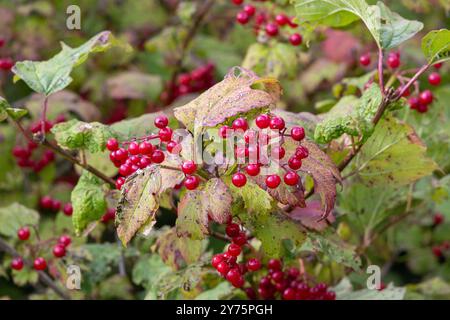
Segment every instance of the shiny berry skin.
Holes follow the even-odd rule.
[[[309,152],[307,148],[303,146],[298,146],[296,149],[295,156],[300,159],[304,159],[308,157],[309,156]]]
[[[257,164],[248,164],[245,168],[246,173],[250,176],[257,176],[260,172],[260,166]]]
[[[259,259],[254,258],[247,260],[247,266],[248,270],[252,271],[256,271],[260,269],[261,267],[261,263]]]
[[[223,261],[223,257],[222,254],[218,254],[214,255],[211,261],[212,266],[215,268],[217,268],[218,264]]]
[[[243,118],[238,118],[234,120],[232,124],[232,128],[235,130],[241,130],[246,131],[248,129],[248,125],[247,121]]]
[[[191,160],[186,160],[188,161],[184,161],[181,166],[182,172],[188,175],[192,174],[196,172],[197,168],[196,164]]]
[[[265,114],[261,114],[256,118],[255,122],[258,128],[263,129],[268,128],[270,124],[270,119],[269,115]]]
[[[200,182],[199,178],[196,176],[189,176],[185,179],[184,184],[184,186],[189,190],[195,190],[198,186]]]
[[[436,86],[440,85],[441,81],[441,77],[439,73],[435,72],[434,72],[429,75],[428,80],[431,85]]]
[[[0,59],[0,69],[5,71],[9,71],[14,65],[14,63],[12,59],[8,58],[2,58],[4,59]]]
[[[296,267],[292,267],[290,268],[289,268],[288,272],[288,276],[294,279],[296,279],[300,274],[300,273],[299,269],[295,268]]]
[[[417,109],[418,112],[421,113],[426,113],[428,110],[428,105],[420,103],[420,104]]]
[[[246,176],[243,174],[239,172],[237,173],[235,173],[232,177],[232,181],[233,185],[234,185],[239,188],[239,187],[243,187],[246,184],[247,180]]]
[[[132,169],[129,165],[125,164],[124,164],[119,167],[119,174],[125,177],[131,174],[132,173]]]
[[[283,300],[294,300],[296,296],[296,292],[295,289],[291,288],[288,288],[284,290],[282,296]]]
[[[243,25],[248,23],[250,18],[247,12],[243,11],[239,11],[236,16],[236,20],[238,23]]]
[[[227,274],[230,269],[230,267],[228,263],[224,261],[223,261],[219,263],[218,264],[216,268],[216,269],[220,274],[225,275]]]
[[[52,252],[55,257],[58,258],[64,257],[66,254],[66,250],[64,246],[60,244],[54,246]]]
[[[244,232],[240,232],[237,236],[232,238],[232,242],[240,246],[242,246],[247,243],[247,238]]]
[[[45,270],[47,266],[47,263],[45,259],[41,257],[39,257],[35,259],[33,265],[35,270],[40,271]]]
[[[52,210],[56,212],[58,212],[61,208],[61,202],[57,200],[53,200],[52,203]]]
[[[62,235],[58,240],[58,243],[65,247],[68,247],[71,243],[71,239],[70,237],[66,235]]]
[[[232,3],[236,5],[240,5],[245,1],[243,0],[232,0]]]
[[[279,14],[277,15],[276,15],[275,19],[276,23],[280,26],[284,26],[284,25],[288,24],[289,20],[289,18],[284,14]]]
[[[270,128],[273,130],[281,130],[285,128],[285,121],[280,117],[275,117],[270,120]]]
[[[190,74],[186,73],[182,73],[184,74],[180,74],[178,78],[178,83],[185,86],[189,85],[192,79],[191,78]],[[157,122],[155,118],[155,125],[155,126],[159,128],[158,125],[161,125],[162,125],[161,120],[158,120],[158,124],[157,126],[156,122]],[[168,119],[166,125],[161,127],[161,128],[166,126],[167,126],[168,122]]]
[[[366,66],[370,65],[371,61],[371,59],[370,54],[363,54],[365,55],[361,55],[359,61],[361,65]]]
[[[174,141],[169,141],[166,146],[168,152],[173,154],[177,154],[181,152],[181,145]]]
[[[167,142],[171,141],[173,132],[172,128],[166,127],[159,130],[159,137],[161,141]]]
[[[238,268],[233,268],[227,272],[226,277],[226,278],[229,282],[234,283],[238,281],[241,276],[241,275]]]
[[[53,206],[53,202],[52,198],[48,196],[45,196],[41,198],[40,202],[40,206],[44,209],[51,210]]]
[[[17,233],[18,238],[23,241],[28,240],[30,236],[30,229],[27,227],[23,227],[19,229]]]
[[[238,224],[232,223],[228,225],[227,224],[226,230],[226,234],[231,238],[238,236],[240,233],[240,226]]]
[[[122,187],[125,182],[125,179],[123,177],[119,177],[118,179],[117,177],[116,184],[115,182],[116,188],[117,190],[121,190]]]
[[[232,133],[232,129],[229,126],[225,125],[223,126],[219,129],[219,133],[220,137],[224,139],[228,138],[231,133]]]
[[[304,139],[305,137],[305,131],[303,127],[293,127],[291,130],[290,135],[291,133],[291,138],[296,141],[300,141]]]
[[[418,109],[421,103],[418,97],[411,97],[408,101],[409,105],[411,109]]]
[[[250,5],[245,5],[243,9],[248,15],[249,17],[250,15],[250,17],[254,15],[256,11],[256,8],[254,6]]]
[[[438,70],[443,66],[443,63],[442,62],[434,64],[434,68]]]
[[[280,185],[281,181],[281,178],[277,175],[270,175],[266,178],[265,182],[267,186],[268,187],[272,189],[276,188]]]
[[[128,153],[125,149],[121,148],[119,148],[119,149],[115,151],[115,158],[119,161],[126,161],[126,160],[128,157]]]
[[[336,293],[332,291],[327,291],[329,292],[326,292],[324,296],[324,300],[335,300],[336,298]]]
[[[289,40],[290,43],[294,46],[298,46],[302,44],[303,39],[301,35],[297,33],[290,35]]]
[[[281,261],[277,259],[270,259],[268,262],[267,267],[272,270],[276,271],[280,271],[282,266],[281,263]]]
[[[229,255],[236,257],[240,254],[242,250],[240,246],[236,244],[232,243],[229,246],[227,251]]]
[[[115,139],[114,138],[110,138],[110,140],[109,138],[106,144],[106,148],[110,151],[116,151],[119,147],[118,141]]]
[[[11,268],[18,271],[22,270],[24,265],[23,259],[20,257],[15,257],[11,262]]]
[[[154,121],[155,126],[160,129],[167,127],[169,121],[167,117],[165,115],[161,115],[161,116],[156,117]]]
[[[73,210],[72,204],[71,203],[67,203],[64,205],[63,212],[66,216],[72,216]]]
[[[389,54],[387,61],[388,66],[393,69],[395,69],[399,67],[400,65],[400,57],[396,54],[391,54],[393,53]]]
[[[299,181],[299,177],[297,173],[292,171],[291,172],[287,172],[284,176],[284,180],[285,184],[290,185],[288,186],[293,186],[297,185]]]
[[[135,142],[131,142],[128,147],[127,151],[132,155],[138,155],[140,152],[139,148],[139,144]]]
[[[158,164],[163,162],[165,158],[165,156],[163,152],[161,150],[157,149],[152,153],[151,158],[152,162],[153,162]]]
[[[427,105],[431,104],[433,101],[433,95],[431,91],[430,90],[426,90],[419,94],[419,99],[422,104]]]
[[[278,35],[279,30],[277,25],[272,23],[268,23],[265,28],[266,34],[271,37],[274,36]]]
[[[154,148],[152,144],[151,143],[147,141],[144,141],[139,144],[139,153],[143,155],[148,155],[152,154]]]

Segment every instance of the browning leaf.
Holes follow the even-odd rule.
[[[218,223],[223,224],[227,222],[231,213],[231,206],[233,198],[230,191],[223,181],[217,178],[213,178],[206,183],[204,191],[203,191],[205,199],[205,209],[210,218],[214,221]]]
[[[279,202],[285,205],[297,206],[304,207],[305,205],[304,189],[303,184],[299,182],[298,186],[294,187],[289,186],[283,183],[275,189],[267,188],[265,181],[266,176],[258,175],[260,176],[250,178],[260,187],[265,190],[275,199]]]
[[[290,217],[296,220],[301,222],[305,227],[318,231],[322,231],[326,229],[330,223],[334,223],[335,219],[333,215],[329,215],[326,219],[320,220],[323,213],[323,211],[321,207],[321,203],[318,201],[311,201],[307,203],[305,208],[301,208],[297,207],[290,213]]]

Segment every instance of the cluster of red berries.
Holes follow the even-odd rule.
[[[0,58],[0,70],[7,71],[9,71],[14,65],[14,63],[12,59],[7,57],[8,58]],[[1,38],[0,39],[0,48],[2,48],[5,44],[6,43],[5,39]]]
[[[63,258],[66,254],[66,249],[71,243],[71,239],[68,235],[63,235],[58,238],[57,243],[53,246],[52,253],[55,258]],[[40,271],[47,269],[47,262],[45,258],[41,257],[36,257],[33,262],[33,266],[35,270]],[[22,241],[27,241],[30,237],[31,233],[29,227],[23,227],[18,230],[17,234],[18,238]],[[18,271],[22,270],[24,266],[24,262],[22,257],[18,256],[13,259],[11,263],[11,268]]]
[[[263,166],[270,164],[268,159],[262,154],[263,150],[268,152],[270,148],[271,159],[280,162],[285,156],[286,152],[282,145],[285,138],[289,137],[295,141],[300,142],[305,138],[305,131],[303,127],[292,127],[288,134],[284,119],[278,116],[273,116],[269,114],[261,114],[255,120],[256,127],[261,130],[249,129],[247,120],[243,118],[238,118],[233,121],[231,127],[225,125],[220,128],[220,136],[224,139],[237,132],[244,132],[243,136],[245,143],[245,147],[235,146],[235,155],[239,158],[249,158],[246,165],[239,165],[238,170],[232,177],[232,183],[237,187],[241,187],[245,186],[247,182],[247,178],[243,171],[249,176],[253,177],[259,175]],[[299,183],[300,178],[296,171],[300,169],[302,165],[302,160],[308,157],[309,153],[308,149],[304,145],[299,145],[294,153],[287,162],[287,166],[283,166],[286,171],[283,177],[285,185],[294,186]],[[276,174],[266,175],[265,183],[267,187],[272,189],[276,188],[280,185],[282,180],[280,176]],[[277,132],[282,138],[277,145],[270,145],[271,136],[271,132]]]
[[[389,52],[386,62],[390,69],[397,69],[400,65],[401,64],[400,53],[399,51]],[[369,53],[365,53],[360,56],[359,61],[362,66],[368,66],[372,63],[371,54]]]
[[[294,21],[294,17],[288,17],[285,13],[280,13],[273,16],[262,8],[260,9],[250,4],[246,4],[241,8],[243,9],[236,14],[236,21],[245,26],[253,17],[255,18],[254,27],[256,34],[263,28],[265,33],[268,37],[275,37],[280,35],[280,28],[287,27],[294,29],[299,26]],[[293,46],[297,46],[301,45],[303,39],[300,33],[293,33],[285,36]],[[240,6],[244,4],[244,0],[232,0],[233,4]],[[263,0],[258,2],[264,2]]]
[[[57,212],[61,209],[62,205],[60,201],[49,196],[45,196],[40,199],[39,205],[41,209],[48,211]],[[70,215],[66,213],[70,213],[71,216],[73,210],[71,206],[66,208],[67,204],[64,207],[64,212],[66,215]]]
[[[450,249],[450,241],[445,241],[440,244],[432,247],[432,251],[434,255],[436,258],[445,260],[445,252],[448,252]]]
[[[119,146],[119,142],[114,138],[109,139],[106,144],[106,148],[110,151],[110,159],[115,166],[119,169],[119,176],[116,181],[116,187],[120,190],[127,177],[139,169],[144,169],[153,163],[160,164],[165,160],[165,152],[160,148],[164,145],[167,152],[174,154],[181,152],[181,146],[176,142],[172,140],[173,130],[168,125],[169,122],[167,117],[163,115],[156,117],[154,124],[159,130],[158,134],[151,135],[143,138],[141,142],[137,141],[125,142],[122,147]],[[151,140],[159,139],[159,144],[152,144]]]
[[[179,97],[192,93],[199,93],[205,91],[215,84],[214,77],[215,65],[210,62],[193,70],[189,72],[180,74],[177,79],[177,81],[173,88],[168,88],[168,90],[163,91],[161,95],[160,100],[167,105],[171,103]]]
[[[302,279],[299,269],[295,267],[286,268],[284,271],[283,266],[281,261],[277,259],[272,259],[268,261],[267,266],[268,271],[266,275],[260,279],[258,286],[258,294],[261,299],[275,299],[279,296],[282,300],[335,300],[336,296],[335,292],[328,290],[328,286],[324,283],[320,283],[314,286],[309,286],[307,282]],[[253,288],[249,288],[246,292],[249,299],[255,299],[257,296]]]

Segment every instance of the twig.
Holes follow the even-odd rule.
[[[47,95],[44,99],[43,104],[41,118],[41,131],[42,139],[45,139],[46,127],[47,116],[48,102],[48,98]]]
[[[39,276],[39,280],[45,285],[51,289],[59,296],[63,299],[67,300],[71,299],[70,295],[58,286],[51,278],[48,274],[43,271],[37,271]],[[17,257],[21,255],[12,247],[5,241],[1,238],[0,239],[0,251],[3,251],[15,257]],[[25,264],[29,267],[33,268],[33,264],[27,259],[23,259],[24,263]]]
[[[378,57],[378,70],[379,84],[382,95],[384,96],[385,90],[384,82],[383,67],[383,52],[382,48],[379,48]]]

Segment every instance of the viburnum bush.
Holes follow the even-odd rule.
[[[68,31],[47,22],[65,18],[64,0],[59,5],[44,1],[33,6],[5,4],[0,7],[0,95],[0,151],[0,297],[42,299],[248,299],[253,300],[450,299],[450,157],[449,67],[450,33],[445,24],[449,8],[445,1],[436,1],[431,8],[426,2],[414,5],[410,1],[323,0],[128,1],[103,3],[100,11],[87,1],[79,1],[85,15],[81,31]],[[54,47],[58,38],[65,39],[58,54]],[[426,23],[404,18],[418,16]]]

